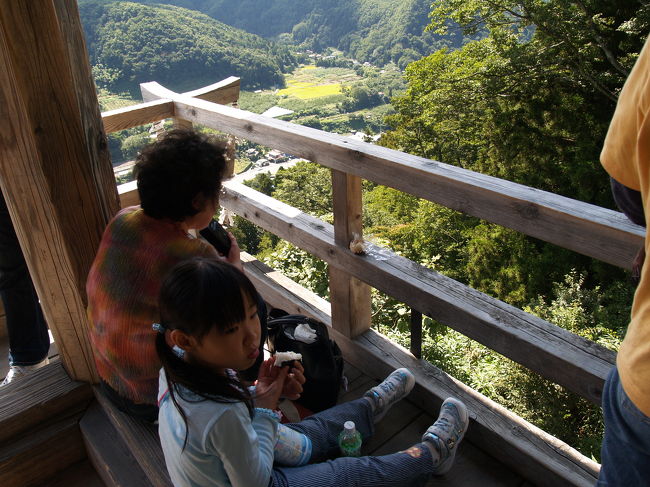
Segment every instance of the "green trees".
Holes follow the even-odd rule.
[[[241,77],[243,86],[253,87],[284,86],[282,72],[298,63],[286,46],[278,46],[257,36],[230,27],[197,12],[170,6],[148,6],[122,1],[101,2],[90,0],[80,3],[80,12],[86,33],[90,57],[101,87],[117,92],[124,91],[137,92],[138,83],[155,80],[175,90],[183,91],[209,84],[232,75]]]
[[[336,0],[305,0],[298,2],[291,0],[211,0],[139,0],[139,3],[159,3],[176,5],[197,10],[223,22],[267,38],[278,38],[290,33],[294,42],[304,48],[319,51],[327,47],[335,47],[360,61],[381,65],[393,62],[403,70],[407,64],[436,49],[447,45],[458,46],[462,44],[462,35],[455,33],[441,36],[433,32],[425,32],[431,0],[359,0],[352,2]]]
[[[461,25],[466,33],[483,35],[455,51],[443,49],[407,67],[408,91],[393,101],[397,113],[387,120],[395,128],[380,140],[384,145],[603,206],[613,207],[607,175],[599,165],[599,155],[617,96],[643,42],[650,16],[646,2],[565,2],[557,0],[508,0],[496,3],[490,0],[440,0],[432,5],[431,29],[441,34],[449,30],[449,18]],[[438,270],[477,289],[525,309],[578,334],[616,350],[627,323],[634,288],[623,271],[555,247],[498,226],[467,217],[429,203],[421,203],[411,223],[381,231],[383,236],[408,257],[429,263]],[[601,430],[599,410],[554,385],[451,332],[444,331],[431,324],[427,352],[431,360],[504,405],[597,459]]]
[[[507,2],[444,0],[433,4],[432,28],[444,33],[450,16],[471,34],[481,29],[486,37],[468,43],[457,51],[441,50],[410,65],[407,70],[408,89],[405,95],[393,100],[397,113],[388,120],[395,129],[382,138],[382,143],[391,147],[600,205],[612,207],[608,179],[597,160],[615,103],[615,97],[643,41],[634,29],[647,25],[648,9],[633,1],[617,3],[616,9],[608,2],[591,2],[588,9],[582,2],[541,1],[511,1]],[[548,277],[539,272],[551,261],[555,271],[554,280],[559,280],[574,268],[587,272],[587,285],[593,285],[597,275],[608,275],[609,279],[623,279],[623,272],[486,223],[475,222],[457,233],[467,251],[462,279],[478,289],[520,306],[536,295],[550,293]]]

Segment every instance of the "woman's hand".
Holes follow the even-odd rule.
[[[275,358],[271,357],[263,362],[261,366],[255,390],[255,406],[274,410],[277,409],[279,399],[283,391],[284,387],[289,371],[289,367],[287,366],[280,368],[274,366]]]
[[[231,242],[230,250],[227,256],[225,256],[225,260],[232,265],[236,267],[243,272],[243,265],[240,258],[240,252],[241,252],[236,239],[231,232],[227,232]]]
[[[304,374],[304,369],[302,365],[299,361],[294,361],[293,365],[286,378],[282,392],[282,397],[292,400],[295,400],[299,398],[303,390],[303,385],[306,380]]]

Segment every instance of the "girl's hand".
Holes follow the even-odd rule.
[[[284,386],[289,370],[288,366],[280,368],[274,366],[275,358],[271,357],[262,363],[256,384],[255,403],[257,407],[265,408],[274,410],[277,409],[279,399],[283,391]]]
[[[292,400],[295,400],[299,398],[303,390],[303,385],[306,380],[304,374],[304,369],[302,365],[299,361],[294,361],[293,365],[286,378],[282,392],[282,397]]]

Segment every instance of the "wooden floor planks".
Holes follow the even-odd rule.
[[[467,441],[463,441],[460,447],[453,468],[446,474],[435,478],[427,483],[427,487],[469,487],[473,486],[490,487],[521,487],[524,483],[524,479]],[[403,450],[419,442],[423,433],[435,420],[438,411],[424,412],[406,398],[394,406],[377,426],[373,437],[366,441],[362,449],[364,455],[383,455]],[[376,385],[378,381],[368,378],[355,367],[346,363],[344,373],[349,381],[348,391],[342,393],[338,402],[345,402],[361,397],[366,390]],[[526,487],[533,487],[530,483]]]

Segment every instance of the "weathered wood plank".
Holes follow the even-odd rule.
[[[332,305],[333,326],[342,333],[348,336],[356,336],[370,328],[371,322],[371,306],[370,287],[341,269],[329,266],[329,279],[330,297]],[[336,245],[347,249],[353,239],[362,237],[362,192],[361,179],[332,169],[332,199],[334,219],[334,233]]]
[[[240,90],[240,78],[232,76],[213,84],[191,91],[183,93],[182,96],[186,97],[199,99],[213,103],[220,104],[234,103],[238,101]],[[154,81],[140,84],[140,88],[143,100],[149,102],[159,99],[172,99],[180,94],[168,89]]]
[[[21,380],[12,382],[2,387],[2,392],[0,396],[0,444],[4,444],[27,431],[47,422],[50,418],[59,416],[66,412],[71,413],[83,411],[92,400],[92,391],[90,386],[85,383],[73,381],[64,370],[61,363],[57,362],[48,365],[36,371],[28,377]]]
[[[92,72],[89,62],[77,62],[77,59],[88,59],[84,33],[79,14],[76,0],[55,0],[54,4],[69,59],[73,60],[70,64],[74,91],[83,95],[77,97],[82,126],[85,132],[85,143],[95,183],[90,189],[98,192],[96,199],[101,208],[104,220],[108,221],[118,209],[117,194],[112,185],[114,178],[107,140],[96,95]],[[98,230],[100,238],[103,232],[102,228]]]
[[[96,385],[94,391],[97,400],[138,464],[151,484],[157,487],[173,486],[166,468],[163,454],[158,435],[156,426],[138,420],[118,410],[103,394]]]
[[[118,191],[120,199],[120,207],[122,208],[139,205],[140,203],[139,195],[137,189],[137,181],[132,181],[118,186]]]
[[[73,377],[88,380],[96,379],[93,359],[87,336],[85,281],[105,224],[119,206],[111,171],[101,168],[108,163],[107,147],[98,127],[90,123],[98,112],[96,96],[92,82],[83,79],[90,71],[89,67],[80,68],[78,64],[89,62],[83,47],[81,32],[62,32],[62,26],[80,28],[74,0],[63,3],[18,0],[0,3],[0,105],[4,115],[0,130],[0,182],[47,321],[54,335],[64,362]],[[60,8],[71,9],[66,15],[61,14]]]
[[[492,487],[519,487],[524,480],[520,475],[512,471],[505,465],[474,446],[468,440],[461,444],[452,468],[446,475],[436,476],[427,482],[425,487],[433,487],[437,486],[448,487],[465,487],[469,486]]]
[[[442,163],[306,127],[221,105],[213,104],[178,94],[173,97],[177,116],[295,155],[331,168],[401,190],[473,216],[478,217],[624,268],[629,268],[637,251],[643,244],[644,230],[630,222],[620,213],[561,196]]]
[[[437,412],[444,398],[454,396],[465,402],[470,410],[471,423],[467,436],[469,441],[535,484],[541,486],[593,486],[600,466],[559,440],[528,423],[514,414],[426,362],[415,358],[408,351],[371,329],[353,340],[331,329],[331,334],[343,351],[345,359],[369,377],[376,380],[382,379],[397,367],[408,367],[416,376],[416,387],[408,399],[427,411]],[[258,273],[252,276],[256,285],[261,281],[267,281],[265,287],[276,288],[276,294],[284,294],[283,302],[296,301],[296,306],[306,309],[311,308],[303,304],[311,295],[318,304],[322,299],[305,289],[293,299],[292,292],[282,288],[279,282],[273,279],[273,273]],[[322,311],[317,311],[312,317],[328,323]],[[353,390],[362,394],[364,386],[374,383],[370,381]],[[272,305],[277,305],[273,300],[265,296]],[[396,444],[391,441],[390,449],[394,449]],[[319,310],[319,305],[311,307]]]
[[[44,485],[37,487],[108,487],[98,475],[89,461],[86,459],[71,466],[49,478]]]
[[[110,133],[162,120],[173,116],[173,102],[163,99],[141,104],[131,107],[120,108],[102,113],[102,119],[106,133]]]
[[[117,431],[99,404],[95,401],[88,409],[80,421],[80,428],[89,459],[106,487],[143,487],[152,485],[149,481],[140,467],[132,456],[127,446],[122,440]]]
[[[81,412],[74,416],[62,419],[20,438],[15,438],[10,442],[3,445],[0,449],[0,484],[4,487],[22,487],[38,484],[46,480],[56,473],[86,458],[86,453],[78,426],[78,422]]]
[[[246,273],[266,301],[271,303],[276,307],[284,310],[291,314],[304,314],[331,326],[331,308],[329,302],[315,295],[279,272],[262,263],[249,254],[242,252],[241,257]]]
[[[304,249],[334,266],[342,269],[369,284],[433,318],[594,402],[599,405],[604,381],[614,362],[615,354],[607,349],[514,307],[497,300],[391,252],[368,244],[369,251],[363,257],[335,245],[332,226],[238,183],[226,182],[226,193],[221,198],[221,205]]]
[[[231,76],[220,81],[208,86],[184,93],[185,96],[202,99],[203,100],[219,104],[224,104],[235,103],[239,100],[240,92],[240,78]]]
[[[443,399],[452,395],[464,401],[470,411],[471,422],[467,437],[472,443],[510,467],[516,472],[540,486],[559,486],[563,485],[592,486],[597,478],[599,466],[572,448],[449,376],[429,363],[414,358],[410,353],[374,331],[370,330],[356,339],[350,340],[333,332],[346,358],[369,376],[381,378],[398,366],[408,367],[416,376],[416,387],[408,398],[425,409],[437,411]]]

